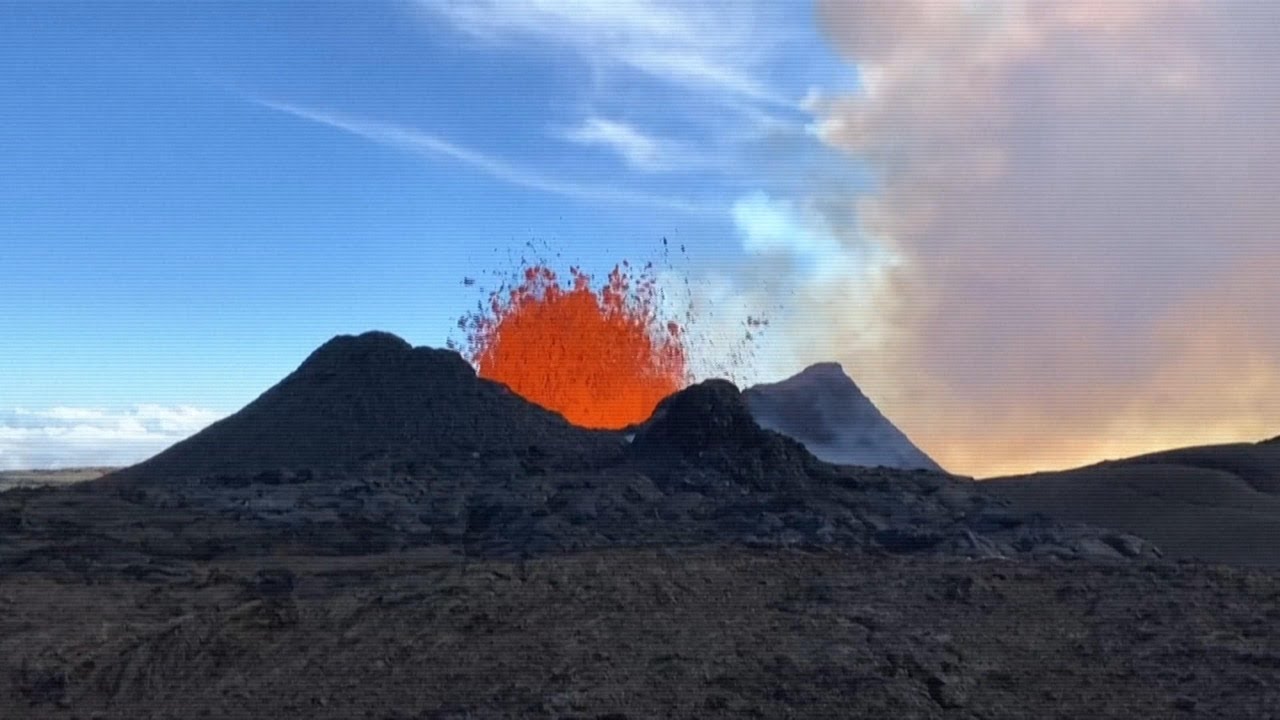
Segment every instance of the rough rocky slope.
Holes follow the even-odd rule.
[[[1011,501],[1020,511],[1047,514],[1068,522],[1086,522],[1124,530],[1148,538],[1173,555],[1214,561],[1280,567],[1280,442],[1273,440],[1259,443],[1244,443],[1179,449],[1106,462],[1074,470],[992,480],[984,484],[993,494]]]
[[[837,363],[819,363],[811,366],[794,376],[780,382],[753,386],[744,391],[743,395],[754,418],[760,425],[800,441],[817,457],[829,463],[941,471],[941,467],[916,446],[878,410]]]
[[[337,336],[313,352],[300,367],[246,407],[141,464],[113,474],[116,481],[133,483],[144,480],[167,483],[175,479],[221,475],[242,476],[261,472],[323,470],[373,474],[417,471],[417,463],[464,461],[479,452],[489,459],[514,457],[534,447],[565,462],[617,448],[616,438],[575,428],[558,415],[523,400],[502,385],[477,378],[473,368],[455,352],[422,347],[416,348],[390,333],[372,332],[357,336]]]

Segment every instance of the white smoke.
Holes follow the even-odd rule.
[[[1251,0],[831,0],[820,4],[824,27],[841,52],[858,67],[863,86],[853,95],[811,97],[819,137],[874,170],[874,191],[826,216],[856,215],[855,228],[833,223],[829,235],[799,235],[811,249],[838,237],[840,249],[815,251],[844,263],[882,257],[874,272],[837,273],[845,284],[797,267],[783,342],[798,365],[824,359],[840,360],[887,414],[944,466],[978,474],[1066,465],[1175,444],[1258,438],[1280,433],[1280,286],[1276,232],[1280,227],[1280,74],[1280,3]]]

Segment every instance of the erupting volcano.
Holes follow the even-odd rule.
[[[659,318],[659,293],[649,265],[636,275],[626,261],[612,270],[606,283],[597,290],[592,287],[590,276],[578,268],[570,268],[570,280],[563,285],[555,272],[542,263],[525,267],[516,287],[492,293],[487,307],[461,321],[467,331],[465,353],[481,377],[503,383],[526,399],[558,412],[575,425],[591,428],[618,429],[647,419],[659,401],[688,384],[686,354],[680,324]]]

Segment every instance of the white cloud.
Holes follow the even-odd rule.
[[[696,216],[717,215],[718,211],[679,199],[629,189],[559,180],[448,141],[424,131],[333,112],[268,100],[254,99],[262,106],[350,133],[370,141],[434,159],[445,158],[468,166],[484,174],[504,182],[575,199],[657,207]]]
[[[798,108],[798,103],[782,96],[753,79],[747,72],[719,63],[696,50],[644,49],[621,54],[620,58],[633,67],[654,76],[664,78],[670,81],[701,88],[711,88],[755,102],[789,108]]]
[[[805,280],[822,282],[837,281],[855,287],[883,273],[900,262],[894,254],[871,239],[857,235],[844,237],[830,224],[829,209],[805,206],[793,200],[773,198],[762,192],[755,192],[737,199],[732,208],[733,221],[742,241],[744,251],[755,256],[785,256],[805,272]]]
[[[632,168],[647,172],[655,172],[669,169],[685,158],[676,158],[677,151],[672,143],[652,137],[625,123],[593,116],[585,119],[580,125],[559,132],[560,137],[581,145],[606,147],[616,153]]]
[[[564,105],[574,117],[554,120],[560,138],[588,147],[612,150],[635,173],[676,172],[714,174],[720,183],[729,178],[737,187],[769,185],[766,178],[739,184],[742,179],[761,176],[761,156],[777,156],[779,143],[801,136],[812,115],[800,100],[827,59],[804,7],[765,0],[433,0],[417,0],[422,18],[479,41],[480,46],[554,63],[557,77],[580,77],[577,97]]]
[[[756,192],[741,198],[734,204],[732,212],[734,221],[742,237],[744,249],[753,254],[783,252],[804,256],[811,256],[825,250],[840,250],[841,244],[830,232],[821,226],[824,222],[821,217],[803,217],[792,201],[773,199],[763,192]]]
[[[762,31],[760,3],[650,0],[420,0],[423,7],[467,33],[494,42],[541,42],[569,47],[597,68],[623,68],[672,84],[771,105],[794,108],[797,104],[757,79],[759,68],[773,47],[769,36]]]
[[[0,470],[129,465],[140,461],[197,432],[226,414],[188,406],[167,407],[145,403],[120,412],[92,408],[56,407],[40,410],[16,408],[0,412]]]

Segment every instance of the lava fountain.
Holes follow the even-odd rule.
[[[637,275],[626,262],[614,268],[602,286],[593,290],[591,277],[578,268],[570,268],[568,283],[562,283],[554,271],[542,264],[525,267],[515,287],[492,293],[488,305],[459,322],[466,331],[464,354],[476,366],[479,376],[505,384],[524,398],[558,412],[575,425],[591,428],[618,429],[648,419],[659,401],[688,384],[688,374],[681,326],[659,318],[659,293],[649,265]]]

